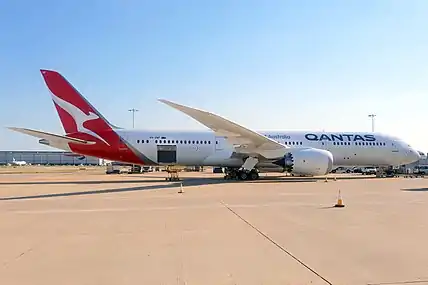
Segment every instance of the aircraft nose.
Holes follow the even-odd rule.
[[[407,156],[409,159],[409,163],[412,163],[417,161],[421,159],[421,154],[420,156],[419,152],[412,148],[410,148],[408,152]]]

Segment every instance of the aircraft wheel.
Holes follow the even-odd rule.
[[[244,171],[240,171],[239,174],[239,179],[242,180],[247,180],[249,178],[247,173]]]
[[[251,180],[255,180],[259,179],[259,175],[256,171],[252,171],[250,174],[250,178]]]

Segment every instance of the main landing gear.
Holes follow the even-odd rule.
[[[237,168],[226,168],[225,170],[225,174],[224,179],[229,180],[229,179],[244,180],[255,180],[259,179],[259,173],[257,169],[253,169],[250,171],[241,170]]]

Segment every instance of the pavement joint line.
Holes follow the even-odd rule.
[[[279,244],[276,242],[266,234],[264,233],[241,216],[226,204],[222,201],[220,201],[221,204],[237,217],[240,219],[270,242],[277,247],[282,251],[291,257],[303,266],[325,282],[330,285],[334,285],[331,282],[317,272],[295,256]],[[369,284],[372,285],[378,285],[376,284]]]
[[[367,285],[391,285],[408,284],[419,284],[423,283],[428,284],[428,279],[424,280],[417,280],[403,281],[389,282],[371,283],[367,283]]]
[[[7,268],[13,261],[17,261],[22,257],[27,254],[33,251],[34,249],[34,247],[29,247],[31,248],[28,248],[22,252],[18,255],[12,260],[5,261],[3,264],[3,268]]]

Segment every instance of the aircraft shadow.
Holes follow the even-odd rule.
[[[116,184],[139,183],[148,183],[161,182],[166,180],[160,178],[156,180],[152,179],[124,180],[118,180],[114,181],[110,180],[90,180],[84,181],[86,180],[78,181],[41,181],[9,182],[0,182],[0,185],[63,185],[72,184],[86,185],[109,184]]]
[[[159,189],[164,188],[170,188],[174,187],[178,188],[180,184],[173,183],[175,184],[151,185],[122,188],[104,189],[100,190],[82,191],[75,192],[57,193],[53,193],[37,195],[21,196],[4,197],[0,198],[0,201],[18,200],[35,199],[47,198],[60,197],[77,196],[86,195],[103,194],[112,193],[119,193],[139,191],[143,191]]]
[[[61,197],[90,195],[99,194],[118,193],[153,190],[169,188],[178,188],[182,182],[183,187],[196,186],[200,186],[214,184],[221,184],[225,183],[229,184],[240,183],[294,183],[311,182],[324,181],[326,178],[301,178],[279,177],[262,177],[258,180],[254,181],[226,180],[217,177],[211,178],[202,178],[185,178],[177,182],[176,181],[154,185],[137,186],[133,187],[117,188],[74,192],[58,193],[53,193],[37,195],[0,197],[0,201],[35,199]],[[46,184],[50,185],[79,184],[85,185],[100,184],[110,184],[133,183],[167,182],[163,179],[154,180],[142,179],[140,180],[114,181],[105,181],[101,180],[89,181],[54,181],[16,182],[6,182],[0,183],[0,185],[35,185]],[[408,191],[428,191],[428,188],[423,188],[421,189],[408,189]],[[343,178],[336,178],[339,180]],[[345,179],[349,179],[347,176]]]
[[[400,190],[404,191],[408,191],[417,192],[421,192],[428,191],[428,188],[405,188]]]
[[[185,181],[171,182],[154,185],[137,186],[133,187],[120,188],[116,188],[96,190],[83,191],[60,193],[52,193],[36,195],[3,197],[0,197],[0,201],[20,200],[33,199],[38,199],[60,197],[79,196],[99,194],[118,193],[153,190],[169,188],[179,188],[181,183],[183,183],[183,186],[198,186],[212,184],[224,183],[223,179],[200,179],[190,179]],[[134,183],[143,182],[161,182],[166,180],[135,180],[133,181],[107,181],[110,183],[117,183],[130,182]],[[71,184],[76,184],[76,181],[66,181],[67,182],[48,182],[48,184],[62,184],[66,183]],[[95,184],[99,181],[77,181],[82,183],[80,184]],[[24,184],[31,184],[31,182],[27,182],[29,183]],[[93,183],[86,183],[88,182],[95,182]],[[42,184],[44,182],[39,182]]]
[[[295,177],[273,176],[267,177],[261,176],[259,180],[253,181],[228,180],[218,177],[185,177],[180,179],[184,183],[189,183],[193,185],[197,185],[225,183],[261,183],[284,182],[293,183],[324,181],[326,178],[318,177]],[[0,186],[3,185],[74,185],[72,184],[82,185],[115,184],[145,183],[167,182],[164,177],[149,176],[144,176],[144,178],[129,180],[92,180],[70,181],[34,181],[0,182]],[[372,179],[377,177],[364,177],[358,176],[356,177],[339,177],[335,180],[364,179]],[[332,181],[334,179],[329,176],[328,181]],[[145,179],[147,178],[157,178],[155,179]]]

